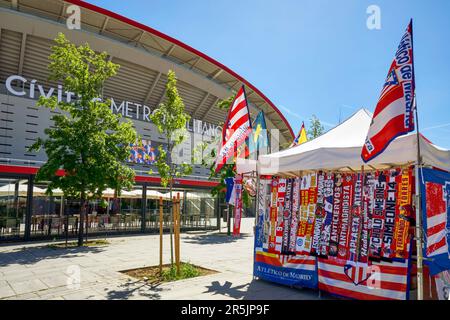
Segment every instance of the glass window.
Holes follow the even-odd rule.
[[[61,190],[53,190],[53,195],[49,197],[46,193],[48,185],[47,183],[36,183],[33,187],[32,218],[31,216],[31,236],[45,236],[60,235],[64,229],[63,194]]]
[[[25,220],[27,200],[28,180],[24,179],[18,179],[0,178],[0,237],[3,238],[23,236],[25,229]]]

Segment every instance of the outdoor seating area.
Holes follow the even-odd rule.
[[[52,196],[46,194],[46,184],[37,184],[32,187],[32,202],[30,206],[27,205],[28,193],[28,179],[0,179],[0,239],[24,239],[29,227],[29,239],[49,239],[69,237],[76,237],[79,229],[80,205],[78,200],[64,199],[62,191],[58,189],[54,190]],[[170,214],[170,193],[137,185],[132,191],[123,190],[119,195],[113,189],[106,189],[101,200],[90,201],[87,210],[87,218],[85,222],[85,229],[88,234],[108,234],[128,232],[143,232],[153,233],[159,231],[159,199],[163,198],[163,229],[168,230],[173,224],[173,220]],[[171,196],[179,194],[181,199],[180,227],[183,229],[196,230],[214,229],[218,227],[217,215],[215,211],[217,199],[211,197],[208,191],[175,190]],[[31,208],[28,227],[26,216],[27,207]],[[145,205],[143,201],[146,188]]]

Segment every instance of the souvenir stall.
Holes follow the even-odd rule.
[[[257,164],[258,178],[258,206],[255,233],[254,277],[288,285],[314,288],[339,296],[356,299],[409,299],[413,268],[415,212],[414,196],[420,182],[415,179],[418,172],[450,171],[450,152],[434,145],[424,137],[420,135],[420,149],[424,169],[416,169],[415,164],[417,157],[417,135],[411,134],[396,138],[380,156],[364,164],[360,155],[372,117],[369,111],[361,109],[344,122],[317,138],[295,147],[275,153],[261,156]],[[425,234],[436,240],[426,227],[427,211],[443,213],[450,205],[445,199],[440,202],[440,207],[429,209],[431,190],[421,198],[425,208],[423,217]],[[444,229],[437,240],[441,245],[448,234],[447,214],[440,218]],[[448,247],[436,251],[447,256],[440,263],[448,258]],[[424,257],[429,257],[426,247],[430,242],[425,243]],[[432,276],[438,273],[430,268]],[[446,267],[436,268],[441,272]]]

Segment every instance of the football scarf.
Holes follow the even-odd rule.
[[[317,178],[316,174],[310,174],[310,179],[309,177],[310,185],[308,195],[308,211],[306,229],[304,249],[305,254],[309,254],[311,250],[312,240],[314,230],[315,222],[315,217],[317,197]]]
[[[354,175],[356,179],[354,186],[353,199],[353,203],[351,211],[350,227],[349,234],[349,253],[348,260],[355,262],[359,261],[360,249],[361,233],[363,221],[363,193],[364,173],[359,173]]]
[[[287,179],[285,196],[283,212],[283,223],[282,246],[282,253],[285,254],[289,254],[289,240],[290,228],[292,213],[292,189],[293,179]]]
[[[271,188],[270,190],[271,183],[271,179],[266,179],[261,177],[259,180],[258,191],[258,211],[257,209],[258,217],[258,237],[255,241],[255,247],[261,247],[267,251],[268,245],[268,238],[269,232],[268,223],[266,223],[270,221],[269,215],[270,209],[270,196]]]
[[[290,225],[289,242],[289,246],[288,250],[291,254],[296,252],[296,240],[298,228],[299,221],[300,199],[300,188],[301,178],[295,178],[293,183],[292,198],[292,215]]]
[[[320,247],[321,231],[325,215],[324,202],[325,204],[324,197],[324,193],[325,173],[319,172],[317,176],[317,198],[316,205],[315,220],[313,237],[311,251],[311,255],[320,255]]]
[[[398,214],[396,218],[395,230],[394,234],[395,242],[395,258],[406,258],[408,253],[407,250],[407,245],[409,242],[409,231],[410,221],[412,213],[412,187],[413,185],[412,168],[402,170],[401,181],[400,186],[398,190]]]
[[[268,252],[271,253],[275,253],[275,239],[276,235],[277,217],[277,205],[278,183],[278,178],[273,178],[272,183],[271,189],[270,214],[270,230],[269,237]]]
[[[342,195],[342,212],[340,222],[339,242],[338,251],[338,257],[342,259],[348,259],[349,247],[349,238],[351,211],[352,202],[353,194],[353,183],[354,183],[352,174],[346,174],[344,177]]]
[[[393,169],[388,171],[387,172],[387,182],[385,206],[385,220],[383,232],[383,239],[382,243],[381,254],[382,258],[388,259],[392,259],[394,256],[395,245],[394,242],[394,236],[396,217],[397,205],[398,185],[400,181],[401,177],[401,171],[398,169]]]
[[[340,222],[342,210],[342,201],[343,175],[340,173],[335,174],[335,178],[333,194],[333,211],[331,228],[330,241],[329,256],[337,256],[338,250],[339,240],[340,226]]]
[[[329,248],[330,235],[333,211],[333,197],[334,177],[334,173],[327,173],[324,183],[324,191],[323,189],[324,203],[325,217],[324,217],[321,231],[320,252],[320,256],[328,256]]]
[[[308,216],[309,190],[311,181],[310,179],[311,175],[306,175],[301,178],[300,193],[300,215],[298,231],[297,230],[296,250],[297,254],[305,254],[305,247],[306,233]]]
[[[360,247],[359,261],[363,263],[367,263],[369,258],[369,246],[371,237],[372,223],[371,219],[373,215],[374,203],[374,195],[376,182],[374,173],[369,172],[365,174],[363,193],[363,200],[364,204],[363,217]]]
[[[240,232],[240,228],[243,208],[242,207],[242,175],[237,175],[235,179],[235,183],[234,186],[236,194],[234,210],[234,217],[233,232],[233,236],[239,236]]]
[[[383,239],[384,224],[385,216],[385,206],[386,194],[387,180],[386,173],[382,171],[378,171],[376,174],[376,181],[374,193],[374,206],[373,213],[371,218],[372,226],[370,242],[369,256],[373,259],[381,259],[381,251]]]
[[[284,222],[283,218],[285,201],[286,189],[287,180],[283,178],[280,178],[278,183],[277,204],[277,224],[275,232],[275,253],[281,254],[282,246],[282,242],[284,226]]]

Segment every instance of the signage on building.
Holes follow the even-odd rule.
[[[35,79],[29,81],[21,75],[11,75],[6,80],[5,85],[8,92],[13,95],[21,97],[27,97],[32,99],[36,99],[40,96],[43,96],[47,98],[56,95],[58,102],[62,102],[63,101],[69,103],[76,97],[75,93],[64,90],[63,85],[58,85],[57,88],[51,87],[47,89]],[[150,117],[152,110],[149,106],[125,100],[121,101],[117,101],[110,97],[110,107],[113,112],[117,114],[121,114],[123,117],[142,121],[151,122]],[[186,127],[189,132],[214,137],[220,136],[222,131],[222,127],[196,119],[192,119],[187,123]],[[28,92],[25,88],[28,82]],[[38,94],[35,93],[37,89]]]

